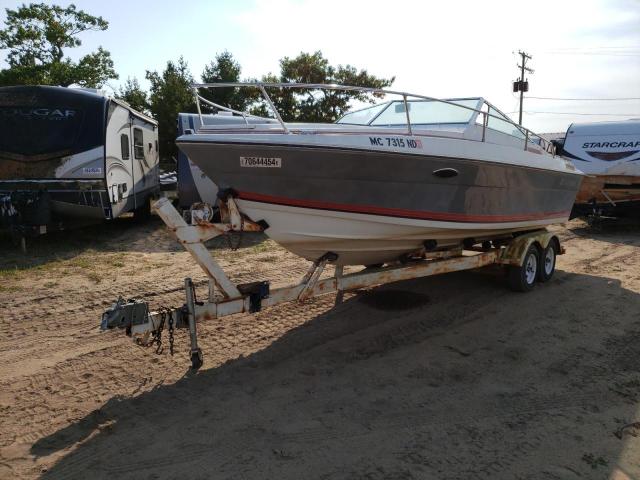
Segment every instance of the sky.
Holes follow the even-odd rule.
[[[528,96],[544,98],[525,98],[523,125],[539,133],[565,131],[570,123],[640,118],[640,0],[539,0],[529,3],[498,0],[405,1],[351,0],[211,0],[169,1],[75,0],[76,7],[103,17],[110,23],[108,31],[83,33],[81,47],[67,52],[75,59],[101,46],[110,51],[120,78],[109,82],[107,90],[117,88],[128,77],[136,77],[144,84],[145,70],[162,70],[167,61],[184,56],[196,80],[207,63],[224,50],[230,51],[241,65],[243,77],[259,77],[269,72],[277,73],[280,58],[318,50],[333,64],[349,64],[380,77],[396,77],[392,89],[441,98],[483,96],[517,121],[518,97],[512,91],[512,82],[519,76],[517,51],[522,50],[531,55]],[[22,2],[0,0],[0,23],[5,20],[5,8],[16,9]],[[545,98],[620,99],[625,100],[553,100]],[[2,63],[7,52],[0,52]]]

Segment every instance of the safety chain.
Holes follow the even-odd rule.
[[[155,353],[157,354],[161,354],[164,350],[162,344],[162,336],[163,324],[161,324],[157,331],[157,332],[152,341],[152,345],[155,342],[157,345]]]
[[[137,339],[137,344],[144,347],[151,347],[156,344],[155,354],[162,354],[164,350],[162,343],[162,333],[164,329],[165,322],[168,316],[169,346],[169,351],[172,356],[174,355],[174,329],[175,331],[173,313],[171,309],[166,307],[161,307],[160,312],[160,322],[158,328],[152,332],[152,337],[150,341],[146,343],[142,343],[141,339]]]
[[[168,319],[169,327],[169,347],[170,355],[174,356],[174,324],[173,313],[170,309],[169,312],[169,321]]]
[[[161,321],[159,327],[153,332],[151,341],[145,346],[150,347],[156,344],[156,348],[155,353],[160,355],[163,351],[162,340],[162,333],[164,326],[164,311],[161,315]]]

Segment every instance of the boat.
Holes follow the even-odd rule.
[[[640,118],[621,121],[585,123],[574,123],[569,126],[565,135],[557,144],[559,153],[570,160],[582,171],[586,174],[577,196],[572,215],[576,217],[585,216],[640,217]]]
[[[443,99],[387,90],[337,85],[266,83],[194,84],[199,113],[201,102],[243,118],[244,123],[229,125],[208,125],[201,120],[201,127],[177,137],[176,144],[220,189],[219,196],[232,195],[240,211],[252,221],[265,225],[265,234],[288,250],[311,261],[330,256],[336,265],[378,265],[406,259],[412,256],[493,241],[497,243],[514,235],[567,221],[583,176],[570,160],[554,154],[554,145],[513,121],[482,97]],[[284,123],[267,90],[284,88],[357,91],[390,100],[349,112],[333,123]],[[258,88],[276,121],[255,122],[255,117],[206,100],[198,94],[201,88]]]
[[[204,202],[214,206],[217,200],[218,189],[214,182],[199,169],[182,151],[178,151],[177,162],[177,189],[179,206],[184,211],[189,210],[192,205]],[[193,113],[178,113],[177,123],[178,135],[199,129],[203,123],[209,125],[219,124],[227,125],[244,123],[243,118],[226,111],[221,111],[214,114],[200,115]],[[262,123],[269,122],[269,118],[251,117],[246,120],[251,123]]]

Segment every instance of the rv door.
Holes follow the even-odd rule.
[[[132,138],[134,143],[133,150],[134,165],[131,167],[134,174],[134,191],[138,203],[143,201],[142,197],[145,191],[149,189],[151,180],[150,176],[152,168],[153,158],[153,146],[150,137],[150,133],[147,124],[138,118],[132,118]]]
[[[114,148],[113,151],[119,153],[110,166],[109,179],[109,187],[112,204],[125,203],[127,198],[133,193],[133,183],[131,175],[132,165],[132,145],[130,125],[127,121],[117,133],[116,140],[119,148]],[[124,209],[124,205],[122,205],[117,211]]]

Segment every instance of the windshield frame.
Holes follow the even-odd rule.
[[[335,124],[359,126],[377,126],[372,124],[393,105],[401,105],[406,102],[401,99],[395,99],[351,111],[347,113],[334,122]],[[409,119],[413,126],[442,125],[469,125],[475,122],[485,101],[482,97],[463,97],[459,98],[446,99],[445,105],[452,105],[461,101],[476,100],[475,108],[464,105],[457,105],[459,108],[471,111],[469,120],[464,122],[445,122],[423,123],[415,123],[413,120]],[[383,108],[366,123],[361,123],[341,122],[344,118],[353,114],[385,105],[387,106]],[[406,100],[407,105],[420,102],[442,102],[439,100],[417,99],[413,100]],[[411,110],[409,107],[409,118],[411,115]],[[407,125],[406,121],[401,125]],[[400,126],[400,124],[392,126]]]

